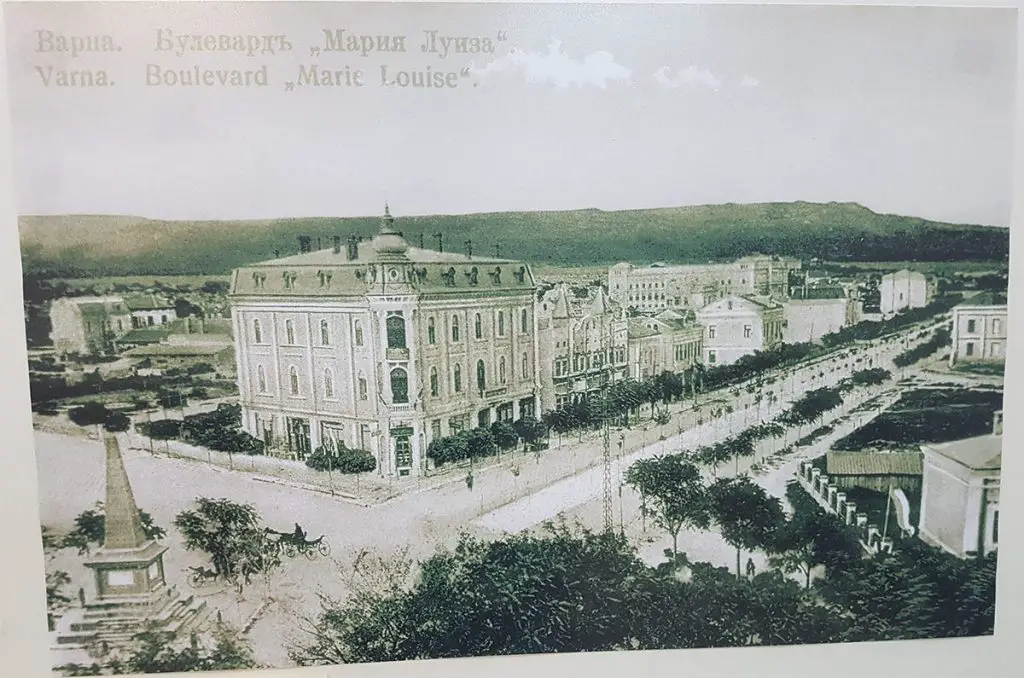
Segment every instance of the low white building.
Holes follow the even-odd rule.
[[[883,316],[888,317],[909,309],[924,307],[930,302],[930,291],[927,278],[921,273],[905,269],[900,271],[882,276],[879,289],[880,295],[880,310]]]
[[[784,302],[784,317],[783,340],[787,343],[819,342],[823,336],[837,331],[856,322],[857,310],[854,300],[847,298],[842,287],[830,287],[826,288],[798,288],[793,291],[794,297]]]
[[[920,537],[926,542],[939,547],[961,558],[986,554],[997,549],[998,543],[1002,433],[1001,412],[996,414],[992,434],[945,443],[923,445],[923,474],[919,530]]]
[[[985,292],[953,308],[951,347],[949,362],[951,367],[959,363],[976,362],[1001,363],[1005,361],[1007,333],[1008,309],[1005,296]]]
[[[782,306],[764,298],[759,299],[751,296],[730,296],[706,306],[696,312],[697,321],[703,328],[703,362],[709,367],[733,363],[743,356],[771,348],[783,341],[784,312]]]

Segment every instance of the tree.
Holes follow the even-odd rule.
[[[836,518],[819,510],[799,510],[777,530],[767,547],[771,565],[788,574],[798,572],[805,576],[805,588],[810,588],[812,571],[817,565],[831,566],[858,561],[862,552],[856,535]]]
[[[514,448],[518,443],[518,436],[516,430],[512,424],[506,421],[496,421],[491,424],[490,432],[494,442],[498,449],[503,451]]]
[[[524,451],[535,447],[540,440],[546,435],[548,427],[542,422],[530,417],[525,417],[514,422],[515,431],[519,438],[524,444]]]
[[[476,428],[466,432],[466,442],[468,455],[471,459],[492,456],[495,452],[497,448],[494,437],[488,429],[484,428]]]
[[[678,534],[685,527],[707,529],[710,521],[708,510],[706,490],[702,483],[699,469],[676,454],[637,461],[628,469],[626,481],[643,497],[642,511],[670,535],[673,543],[672,550],[673,557],[678,554]]]
[[[774,533],[784,521],[784,514],[779,500],[767,494],[764,489],[753,483],[748,476],[737,476],[718,480],[708,488],[712,519],[717,523],[725,541],[736,549],[736,575],[740,577],[741,549],[754,550],[764,548],[770,544]]]
[[[61,548],[77,548],[80,554],[89,553],[90,544],[102,545],[105,537],[105,519],[104,506],[102,502],[97,502],[94,508],[82,512],[76,517],[73,529],[63,537],[60,543]],[[147,512],[140,510],[139,516],[144,535],[149,539],[158,540],[166,536],[166,531],[154,523],[152,517]]]
[[[122,412],[112,412],[107,418],[103,424],[104,429],[109,432],[124,432],[129,430],[131,426],[131,421],[129,417]]]
[[[240,504],[224,499],[198,498],[195,509],[182,511],[175,519],[174,524],[182,534],[186,549],[192,551],[202,551],[210,555],[213,567],[218,575],[227,578],[248,574],[242,571],[244,564],[249,572],[258,571],[268,572],[280,563],[267,556],[275,551],[254,507],[248,504]]]
[[[77,407],[70,409],[68,413],[69,419],[74,423],[80,426],[92,426],[102,424],[106,422],[111,413],[103,403],[93,402],[89,402]]]

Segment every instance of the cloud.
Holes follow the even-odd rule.
[[[721,86],[722,81],[710,72],[692,65],[687,68],[678,70],[672,76],[672,69],[667,66],[663,66],[654,73],[654,79],[660,85],[666,88],[673,89],[681,87],[705,87],[716,90]]]
[[[492,73],[501,72],[517,72],[522,74],[528,83],[550,83],[561,88],[572,86],[581,87],[592,85],[603,89],[607,87],[609,81],[628,81],[632,72],[616,62],[613,55],[604,51],[594,52],[582,59],[576,59],[563,52],[560,41],[554,40],[549,44],[547,53],[530,53],[514,48],[505,56],[490,62],[481,68],[470,65],[470,71],[482,79]]]
[[[760,85],[760,81],[753,77],[746,74],[740,83],[740,87],[757,87]]]

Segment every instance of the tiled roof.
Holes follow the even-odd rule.
[[[842,452],[828,451],[827,456],[827,474],[843,476],[858,475],[921,475],[923,471],[922,456],[920,452]]]
[[[1002,435],[986,435],[945,443],[932,444],[926,445],[929,449],[947,458],[957,462],[973,470],[1001,470]]]

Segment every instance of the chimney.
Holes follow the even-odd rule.
[[[307,253],[311,251],[312,247],[312,240],[310,236],[302,235],[298,236],[299,248],[300,253]]]
[[[1000,410],[993,413],[993,429],[992,434],[995,436],[1001,436],[1003,431],[1003,412],[1004,411]]]
[[[333,238],[333,250],[334,254],[339,254],[341,250],[341,237],[336,234]]]

